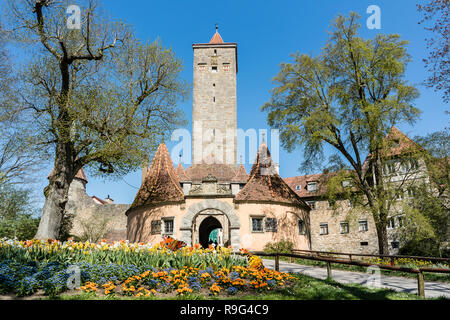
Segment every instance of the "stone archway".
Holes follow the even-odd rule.
[[[234,250],[239,250],[240,246],[240,222],[238,217],[234,212],[232,208],[229,204],[213,199],[207,199],[203,201],[192,205],[187,209],[187,213],[182,219],[180,228],[181,234],[181,240],[185,242],[190,246],[194,243],[200,240],[193,237],[197,236],[195,232],[196,227],[200,225],[201,221],[197,221],[196,217],[201,213],[205,213],[208,209],[210,213],[215,212],[219,215],[216,218],[221,215],[223,217],[221,223],[224,228],[224,242],[231,244]],[[229,231],[225,230],[228,226]],[[225,223],[225,217],[228,223]]]
[[[199,243],[201,244],[203,248],[208,248],[209,244],[209,239],[211,232],[215,229],[219,228],[223,228],[221,222],[213,216],[208,216],[207,218],[203,219],[203,220],[199,226],[198,235],[199,233]]]

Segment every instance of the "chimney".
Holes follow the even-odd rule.
[[[109,194],[105,200],[105,202],[109,204],[113,204],[114,202],[114,200],[110,198]]]

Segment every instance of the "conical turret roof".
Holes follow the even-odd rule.
[[[262,144],[259,149],[256,160],[252,167],[248,181],[242,190],[236,195],[235,200],[240,201],[261,201],[278,202],[299,205],[305,208],[309,208],[305,202],[288,186],[278,174],[266,144]]]
[[[240,164],[236,173],[236,174],[231,181],[231,182],[242,183],[246,183],[249,177],[243,164]]]
[[[212,44],[223,44],[224,42],[221,36],[217,30],[216,28],[216,31],[212,38],[211,39],[209,43]]]
[[[191,181],[191,179],[187,176],[183,167],[181,163],[179,163],[175,171],[177,175],[178,179],[180,182],[184,182]]]
[[[148,171],[144,181],[137,194],[131,208],[133,208],[144,205],[154,205],[167,202],[178,202],[184,200],[184,196],[168,150],[166,145],[162,142],[159,146],[154,157],[150,168]]]
[[[88,182],[88,181],[83,169],[82,167],[77,173],[74,178],[77,178],[86,182],[87,184]],[[54,168],[53,168],[47,178],[50,179],[50,178],[54,173]]]

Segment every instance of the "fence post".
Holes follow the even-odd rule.
[[[279,257],[278,252],[275,256],[275,270],[278,271],[279,271]]]
[[[331,266],[331,262],[327,261],[327,277],[328,279],[332,279],[332,273]]]
[[[393,266],[394,266],[395,263],[394,262],[395,258],[392,256],[391,255],[390,261],[390,265]]]
[[[421,297],[425,297],[424,279],[423,273],[420,270],[417,275],[418,283],[418,295]]]
[[[289,257],[289,262],[292,263],[294,262],[293,257]],[[294,254],[293,250],[291,250],[290,253],[293,254]]]

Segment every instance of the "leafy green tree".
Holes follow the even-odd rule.
[[[450,5],[450,0],[429,0],[424,3],[417,5],[418,10],[423,14],[422,18],[418,23],[427,25],[425,29],[433,33],[432,37],[426,39],[427,45],[429,52],[428,57],[423,60],[430,75],[424,84],[428,87],[443,92],[443,101],[448,102],[450,95],[450,88],[448,76],[449,72],[449,58],[450,53],[449,48],[450,18],[449,19]]]
[[[24,240],[33,238],[34,234],[36,233],[39,222],[39,219],[35,217],[36,210],[32,205],[31,191],[27,190],[22,190],[12,184],[2,183],[0,186],[0,237],[7,237],[5,238]]]
[[[450,191],[449,187],[450,181],[450,133],[448,127],[444,130],[432,133],[422,137],[415,137],[415,141],[419,143],[426,151],[424,155],[427,165],[427,170],[429,177],[429,183],[416,186],[416,190],[414,198],[405,201],[403,211],[405,215],[404,223],[400,231],[400,238],[403,245],[399,251],[404,254],[418,255],[448,256],[450,252],[448,244],[450,240]]]
[[[27,46],[28,59],[21,75],[20,105],[23,127],[28,129],[27,140],[31,146],[39,146],[42,157],[48,156],[54,159],[54,170],[49,182],[39,227],[36,238],[58,238],[68,195],[69,186],[77,172],[82,168],[91,169],[92,174],[108,174],[115,178],[139,167],[145,157],[145,152],[155,149],[162,134],[183,123],[182,115],[175,105],[187,96],[187,85],[178,78],[183,66],[171,50],[163,47],[159,41],[142,43],[135,38],[131,27],[119,21],[110,21],[96,0],[77,1],[82,13],[81,29],[68,28],[66,11],[73,1],[60,1],[42,0],[32,1],[23,0],[9,2],[6,8],[13,39]]]
[[[376,225],[380,254],[388,254],[387,229],[388,207],[386,203],[389,193],[383,178],[384,155],[387,149],[384,138],[393,125],[403,122],[413,123],[419,115],[419,110],[411,105],[419,92],[404,79],[405,68],[410,59],[405,47],[407,42],[400,39],[399,35],[378,34],[372,39],[366,40],[358,36],[358,15],[352,12],[349,17],[338,16],[334,23],[329,39],[321,54],[315,57],[304,54],[294,54],[294,63],[281,63],[280,71],[273,81],[279,85],[273,89],[270,101],[263,106],[262,110],[268,112],[268,124],[279,129],[282,145],[290,152],[298,146],[304,146],[305,166],[322,157],[325,145],[331,146],[353,172],[350,176],[354,188],[363,194]],[[363,157],[370,153],[371,170],[368,170]]]

